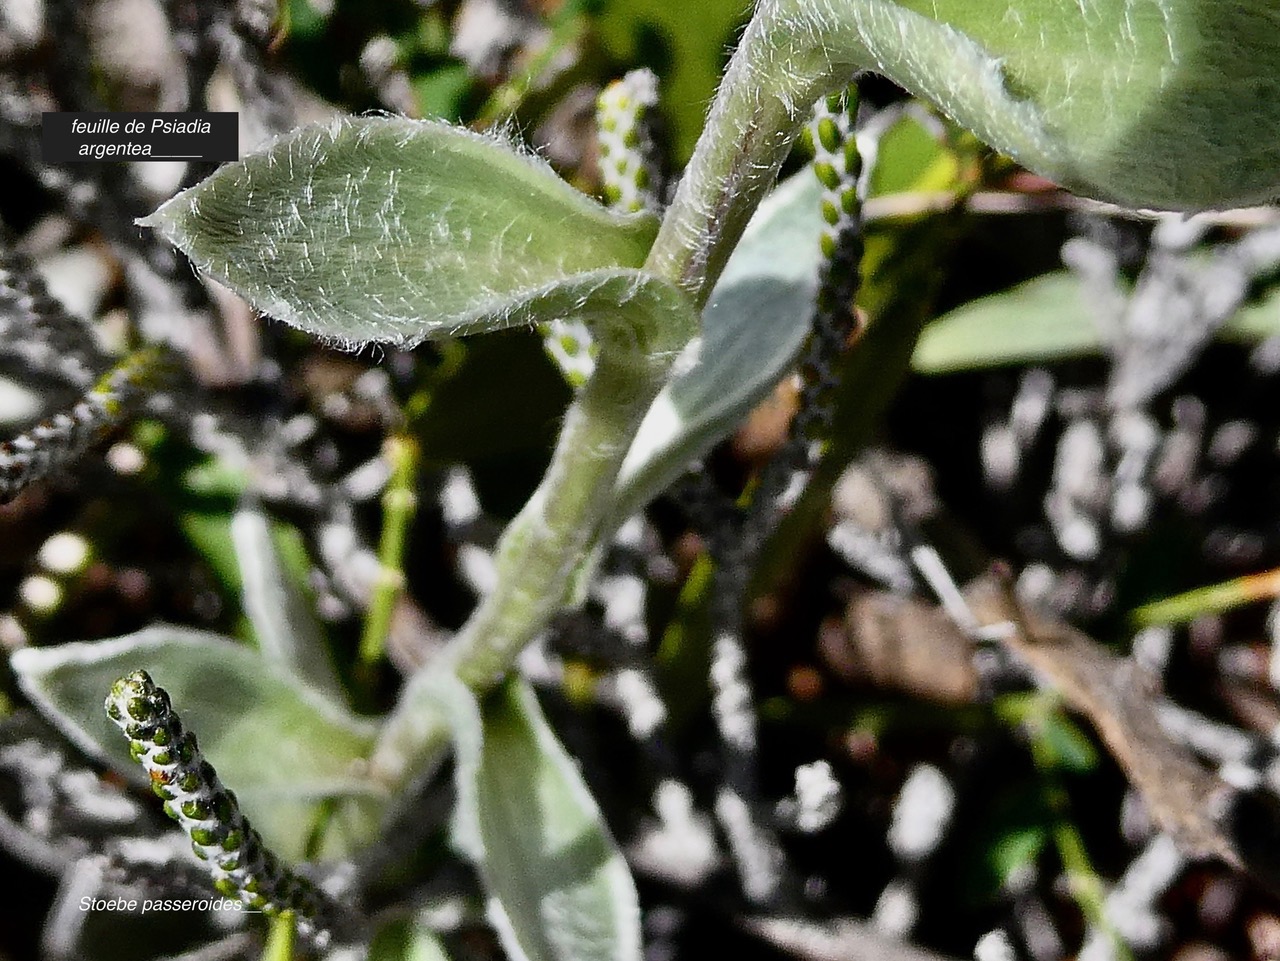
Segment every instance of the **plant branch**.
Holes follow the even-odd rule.
[[[564,603],[573,575],[589,554],[599,527],[611,507],[615,476],[644,415],[665,381],[676,356],[697,334],[696,310],[702,307],[755,208],[772,184],[815,99],[845,87],[857,66],[874,62],[861,40],[862,19],[857,12],[839,16],[798,0],[763,0],[732,58],[700,140],[641,274],[608,280],[582,301],[600,349],[597,369],[569,409],[551,465],[540,486],[504,534],[496,555],[498,582],[448,649],[443,664],[430,664],[409,680],[379,739],[371,761],[372,773],[398,793],[434,769],[447,743],[448,730],[433,706],[432,676],[440,669],[451,669],[477,693],[491,689]],[[835,48],[851,56],[832,57]]]

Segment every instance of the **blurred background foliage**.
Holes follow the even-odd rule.
[[[877,579],[826,544],[845,517],[840,492],[851,483],[889,519],[880,530],[937,544],[960,580],[1001,556],[1051,609],[1122,652],[1142,627],[1169,696],[1261,744],[1280,724],[1274,681],[1280,529],[1277,439],[1280,435],[1280,292],[1272,259],[1252,262],[1227,313],[1210,326],[1202,309],[1167,339],[1126,330],[1124,316],[1173,316],[1167,306],[1132,307],[1140,291],[1164,291],[1172,304],[1224,288],[1204,272],[1229,260],[1242,242],[1275,234],[1273,209],[1193,222],[1134,218],[1078,202],[1012,167],[884,82],[864,78],[865,114],[880,123],[869,181],[861,311],[867,328],[848,359],[829,456],[761,559],[747,623],[761,733],[761,796],[789,797],[798,766],[829,758],[844,792],[844,812],[819,832],[787,835],[788,865],[813,912],[873,917],[939,952],[968,957],[982,934],[1004,924],[1029,943],[1035,923],[1058,939],[1036,959],[1070,956],[1091,922],[1097,899],[1058,878],[1119,880],[1151,834],[1113,757],[1053,699],[1015,686],[982,690],[933,667],[917,676],[847,668],[873,619],[855,603]],[[540,477],[570,392],[530,330],[405,351],[339,354],[283,327],[222,307],[211,311],[232,335],[211,367],[192,349],[193,397],[230,421],[250,451],[197,445],[160,410],[116,432],[75,474],[35,488],[0,512],[0,640],[7,648],[115,636],[163,619],[250,638],[230,523],[247,488],[266,494],[287,575],[317,602],[336,661],[363,712],[389,706],[400,676],[464,620],[473,601],[438,499],[447,468],[467,465],[484,511],[498,521],[516,512]],[[586,192],[599,192],[593,122],[596,93],[628,69],[647,65],[659,75],[665,168],[677,172],[689,155],[747,5],[739,0],[380,0],[284,0],[271,16],[265,61],[322,102],[349,111],[384,110],[514,131]],[[0,217],[68,308],[84,314],[116,350],[139,342],[129,220],[146,209],[84,214],[22,152],[0,136]],[[709,572],[702,543],[669,501],[651,511],[664,550],[646,607],[656,680],[671,713],[669,757],[705,807],[716,790],[710,686]],[[383,452],[388,435],[414,445],[420,503],[403,556],[407,596],[390,623],[389,664],[359,666],[360,592],[342,587],[344,532],[355,531],[366,554],[384,529],[377,482],[338,521],[315,506]],[[578,757],[620,838],[645,821],[653,762],[593,696],[609,665],[597,637],[565,636],[562,683],[544,686],[558,731]],[[1275,957],[1280,915],[1271,896],[1222,864],[1191,867],[1155,899],[1170,924],[1140,955],[1151,958]],[[784,948],[748,933],[723,876],[705,896],[641,874],[656,958],[716,950],[774,959]],[[946,772],[957,804],[943,840],[919,863],[887,841],[903,786],[922,766]],[[782,440],[796,400],[789,380],[707,462],[724,489],[737,492]],[[0,926],[17,959],[34,953],[53,885],[38,871],[17,865],[24,884]],[[26,384],[10,363],[0,371],[0,426],[16,430],[66,401],[55,384]],[[1178,362],[1120,417],[1106,393],[1173,340]],[[56,54],[58,38],[5,62],[6,77],[36,75]],[[895,921],[883,899],[898,880],[913,886],[919,920]],[[106,106],[124,104],[116,74],[94,62],[92,88]],[[47,546],[68,531],[89,546],[84,560],[68,567]],[[932,646],[937,625],[917,610],[894,628],[907,636],[916,617]],[[1136,516],[1117,509],[1134,482],[1149,508]],[[0,694],[11,707],[22,701],[6,667]],[[912,497],[936,505],[915,517]]]

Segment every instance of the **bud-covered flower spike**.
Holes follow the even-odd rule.
[[[821,98],[815,106],[813,118],[802,134],[814,153],[813,170],[822,187],[821,209],[824,226],[820,239],[822,258],[819,269],[819,287],[810,340],[800,365],[804,379],[800,411],[792,428],[799,439],[815,441],[829,428],[833,414],[833,391],[838,382],[837,366],[856,327],[854,300],[859,286],[863,243],[859,186],[862,164],[853,128],[858,108],[858,88],[852,85],[846,93]]]
[[[623,213],[658,212],[661,205],[659,199],[660,180],[656,146],[651,132],[653,112],[657,105],[657,78],[649,69],[632,70],[605,88],[597,98],[597,130],[600,179],[604,199],[611,209]],[[572,387],[581,387],[594,371],[596,350],[589,328],[581,320],[557,319],[542,325],[544,349]]]
[[[652,134],[653,112],[657,105],[657,78],[651,70],[641,69],[628,72],[624,77],[609,84],[597,98],[597,116],[600,178],[606,202],[612,207],[624,212],[657,211],[661,205],[659,199],[660,179],[657,162],[657,150]]]
[[[331,939],[333,925],[341,911],[316,885],[288,870],[263,842],[241,812],[234,794],[222,786],[213,767],[201,757],[194,734],[186,731],[171,706],[168,694],[156,685],[145,671],[137,671],[116,681],[104,705],[108,715],[130,740],[130,752],[149,774],[153,791],[163,800],[163,809],[190,837],[194,855],[208,865],[216,890],[272,917],[284,911],[294,911],[298,936],[313,948],[324,948]]]
[[[146,348],[127,356],[98,380],[69,410],[58,413],[12,440],[0,442],[0,504],[12,499],[29,485],[67,466],[83,454],[88,447],[119,422],[158,380],[162,364],[162,353],[154,348]]]

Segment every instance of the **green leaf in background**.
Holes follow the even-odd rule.
[[[333,666],[323,632],[312,603],[303,593],[280,555],[270,519],[258,505],[247,504],[237,510],[231,521],[231,532],[243,586],[242,603],[262,656],[341,704],[345,699],[345,692]],[[303,550],[294,530],[295,549]]]
[[[367,961],[448,961],[448,956],[436,935],[426,926],[407,919],[397,919],[383,926],[374,937],[369,947]]]
[[[1040,855],[1050,838],[1050,832],[1045,824],[1015,825],[1000,835],[987,849],[987,863],[1001,888],[1008,886],[1014,881],[1017,874],[1028,866]]]
[[[554,317],[571,309],[602,281],[591,276],[641,265],[656,232],[653,217],[610,212],[558,178],[546,164],[494,138],[437,122],[367,116],[302,127],[274,141],[266,150],[224,166],[141,221],[184,251],[198,267],[237,292],[263,312],[312,333],[346,343],[384,341],[411,344],[430,337],[489,331],[540,318],[538,303]]]
[[[996,701],[995,709],[998,716],[1007,723],[1024,727],[1034,743],[1033,750],[1039,764],[1074,773],[1087,773],[1096,768],[1099,758],[1093,741],[1067,713],[1053,695],[1039,692],[1005,694]]]
[[[143,667],[171,694],[178,711],[227,786],[236,792],[248,817],[267,842],[286,859],[301,860],[319,807],[325,800],[340,800],[320,854],[336,857],[372,840],[382,799],[359,769],[371,746],[376,728],[297,680],[292,673],[249,648],[217,635],[171,626],[157,626],[117,639],[20,650],[10,660],[22,690],[51,722],[87,753],[108,763],[132,781],[142,783],[144,776],[101,706],[115,679]]]
[[[1062,271],[1041,276],[1002,293],[971,301],[927,325],[912,356],[912,368],[919,373],[934,374],[1003,365],[1047,362],[1100,353],[1103,340],[1083,295],[1081,280],[1073,273]]]
[[[870,198],[898,193],[954,189],[960,174],[958,157],[942,143],[936,133],[928,129],[915,117],[907,115],[894,122],[880,137],[875,150],[876,161],[870,171],[867,193]]]
[[[1079,276],[1066,270],[1046,274],[1002,292],[968,302],[926,326],[911,360],[914,371],[924,374],[938,374],[1008,365],[1044,363],[1102,354],[1106,344],[1089,307]],[[1217,333],[1218,340],[1249,345],[1280,333],[1280,287],[1271,287],[1253,302],[1245,304]]]
[[[439,688],[441,709],[448,713],[454,732],[458,797],[455,843],[477,863],[490,900],[490,916],[512,961],[637,961],[642,956],[638,899],[632,878],[577,767],[544,719],[530,686],[514,677],[485,701],[481,713],[470,693],[455,679],[442,679]]]
[[[668,486],[687,466],[735,429],[743,417],[772,390],[793,362],[808,335],[820,259],[821,185],[807,168],[792,176],[765,199],[746,229],[704,311],[702,340],[696,365],[691,365],[663,389],[644,419],[621,470],[617,484],[615,520],[629,516]]]
[[[1042,739],[1047,757],[1056,768],[1076,773],[1088,773],[1096,767],[1098,762],[1098,752],[1089,736],[1062,709],[1046,712],[1037,735]]]

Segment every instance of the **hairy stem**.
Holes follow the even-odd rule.
[[[663,383],[679,349],[696,331],[696,316],[682,296],[670,285],[622,276],[596,292],[591,302],[609,305],[590,318],[600,351],[595,372],[568,410],[551,466],[533,496],[505,531],[496,551],[497,582],[445,653],[442,662],[431,663],[409,680],[383,730],[372,759],[372,773],[387,784],[401,787],[434,768],[450,732],[434,708],[434,672],[449,669],[474,691],[487,692],[501,680],[516,658],[563,605],[573,573],[589,553],[597,529],[610,508],[616,475],[640,422]]]

